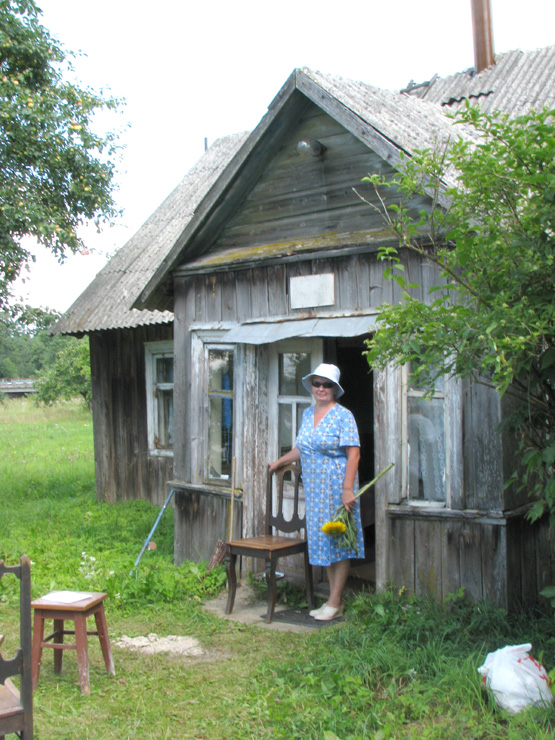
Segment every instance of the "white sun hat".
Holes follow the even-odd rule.
[[[333,382],[337,387],[337,391],[334,397],[339,398],[345,393],[339,382],[340,376],[340,371],[338,367],[332,364],[321,363],[314,371],[302,378],[302,384],[311,395],[312,393],[311,379],[315,376],[327,378]]]

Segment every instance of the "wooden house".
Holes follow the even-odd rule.
[[[540,589],[554,578],[547,526],[525,522],[526,495],[504,487],[514,459],[514,440],[496,432],[505,407],[497,395],[480,386],[444,379],[429,402],[422,402],[423,388],[412,387],[407,367],[372,372],[362,354],[382,303],[400,299],[376,258],[379,246],[393,242],[377,210],[368,205],[376,195],[360,182],[368,173],[390,173],[414,150],[437,145],[456,135],[443,108],[464,99],[497,96],[495,107],[502,109],[516,78],[525,91],[523,107],[554,102],[555,50],[548,49],[541,58],[517,52],[499,57],[496,66],[477,75],[438,80],[397,93],[304,69],[294,71],[253,133],[218,140],[136,235],[99,274],[57,325],[57,332],[90,335],[97,491],[102,499],[144,497],[160,503],[168,492],[168,481],[175,489],[175,559],[209,559],[215,544],[227,531],[232,485],[240,493],[235,511],[235,533],[251,534],[261,529],[267,463],[292,446],[301,412],[310,401],[299,380],[321,360],[339,364],[346,393],[341,402],[353,411],[361,433],[361,481],[394,461],[395,467],[362,502],[367,556],[354,571],[383,587],[389,582],[440,598],[463,587],[471,598],[486,598],[505,608],[534,601]],[[410,253],[401,254],[411,280],[426,289],[434,279],[433,268]],[[532,84],[540,70],[551,86]]]

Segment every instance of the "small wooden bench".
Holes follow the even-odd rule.
[[[39,680],[43,648],[48,647],[54,649],[54,673],[61,673],[63,650],[76,650],[81,690],[83,694],[90,695],[89,674],[88,634],[98,635],[107,673],[115,674],[104,609],[104,599],[108,597],[106,593],[88,593],[65,591],[67,592],[52,592],[30,603],[34,611],[32,662],[33,688],[37,686]],[[44,637],[46,619],[53,619],[54,633]],[[93,615],[96,623],[96,631],[87,631],[87,619]],[[75,644],[64,643],[64,635],[75,634]],[[64,630],[64,623],[67,619],[74,622],[75,630]]]

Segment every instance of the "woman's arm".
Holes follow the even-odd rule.
[[[290,451],[275,461],[268,463],[268,468],[271,473],[276,472],[274,471],[283,466],[300,460],[300,453],[297,447],[293,447]]]
[[[356,446],[345,447],[347,458],[342,497],[342,503],[349,512],[355,503],[356,499],[354,493],[354,484],[358,468],[360,457],[360,448]]]

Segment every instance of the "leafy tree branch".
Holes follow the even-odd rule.
[[[113,131],[103,135],[97,132],[97,117],[100,112],[118,110],[119,101],[80,87],[66,80],[71,68],[71,57],[40,23],[40,11],[33,0],[0,0],[0,311],[9,304],[10,287],[25,264],[35,259],[25,244],[24,237],[31,237],[60,258],[83,247],[77,229],[85,222],[99,223],[112,220],[117,212],[113,198],[117,136]]]
[[[555,523],[555,486],[552,476],[555,459],[555,301],[555,112],[546,110],[511,119],[501,114],[487,115],[469,106],[453,118],[465,134],[440,151],[424,151],[405,163],[401,172],[390,182],[375,176],[369,178],[379,193],[396,191],[401,198],[390,207],[380,193],[385,220],[398,240],[399,248],[385,247],[378,258],[389,264],[385,274],[401,287],[402,301],[382,308],[376,334],[368,344],[367,359],[372,366],[383,367],[389,363],[405,363],[417,360],[415,373],[432,380],[443,374],[457,378],[472,378],[489,383],[501,394],[513,393],[519,402],[509,422],[520,439],[523,466],[517,477],[539,499],[532,516],[539,516],[547,507]],[[412,250],[437,268],[437,281],[421,300],[403,275],[402,251]],[[414,204],[427,195],[429,206],[417,210]]]

